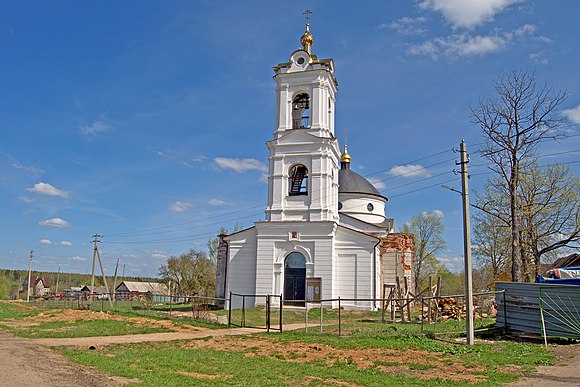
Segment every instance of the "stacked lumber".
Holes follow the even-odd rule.
[[[440,318],[444,321],[451,319],[459,320],[465,318],[466,312],[466,306],[465,302],[452,298],[442,298],[438,300],[438,305]]]

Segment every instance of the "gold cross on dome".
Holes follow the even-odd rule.
[[[303,13],[304,16],[305,14],[305,18],[308,25],[309,24],[310,18],[310,14],[314,13],[309,9],[306,9]]]

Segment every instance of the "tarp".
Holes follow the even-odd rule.
[[[538,275],[536,279],[536,283],[550,284],[559,285],[576,285],[580,286],[580,278],[575,278],[553,279],[547,279],[539,275]]]

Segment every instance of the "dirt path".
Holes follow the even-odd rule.
[[[9,334],[0,332],[0,384],[6,386],[46,386],[51,387],[61,386],[65,387],[92,386],[121,386],[125,384],[123,380],[108,377],[92,369],[74,364],[59,354],[30,340],[16,337]]]
[[[549,387],[580,386],[580,344],[573,344],[569,345],[561,345],[556,347],[551,351],[556,357],[556,366],[539,366],[536,372],[524,375],[525,377],[516,382],[509,384],[510,387],[525,387],[535,385],[540,385],[543,387]]]
[[[208,329],[191,332],[173,332],[161,333],[141,334],[118,336],[85,337],[77,338],[37,339],[29,340],[33,343],[48,347],[59,346],[84,346],[88,347],[93,346],[98,347],[113,344],[148,342],[158,342],[178,340],[186,340],[202,338],[206,337],[238,335],[244,335],[266,331],[262,329],[248,328],[234,328],[232,329],[218,329],[212,330]]]

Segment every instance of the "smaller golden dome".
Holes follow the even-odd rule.
[[[302,36],[300,40],[301,43],[304,48],[308,53],[312,53],[310,48],[313,44],[314,43],[314,39],[312,35],[309,30],[309,25],[307,22],[306,26],[306,30]]]
[[[350,163],[351,161],[351,157],[348,153],[347,149],[347,145],[345,143],[344,147],[344,151],[340,159],[341,162],[344,163]]]

